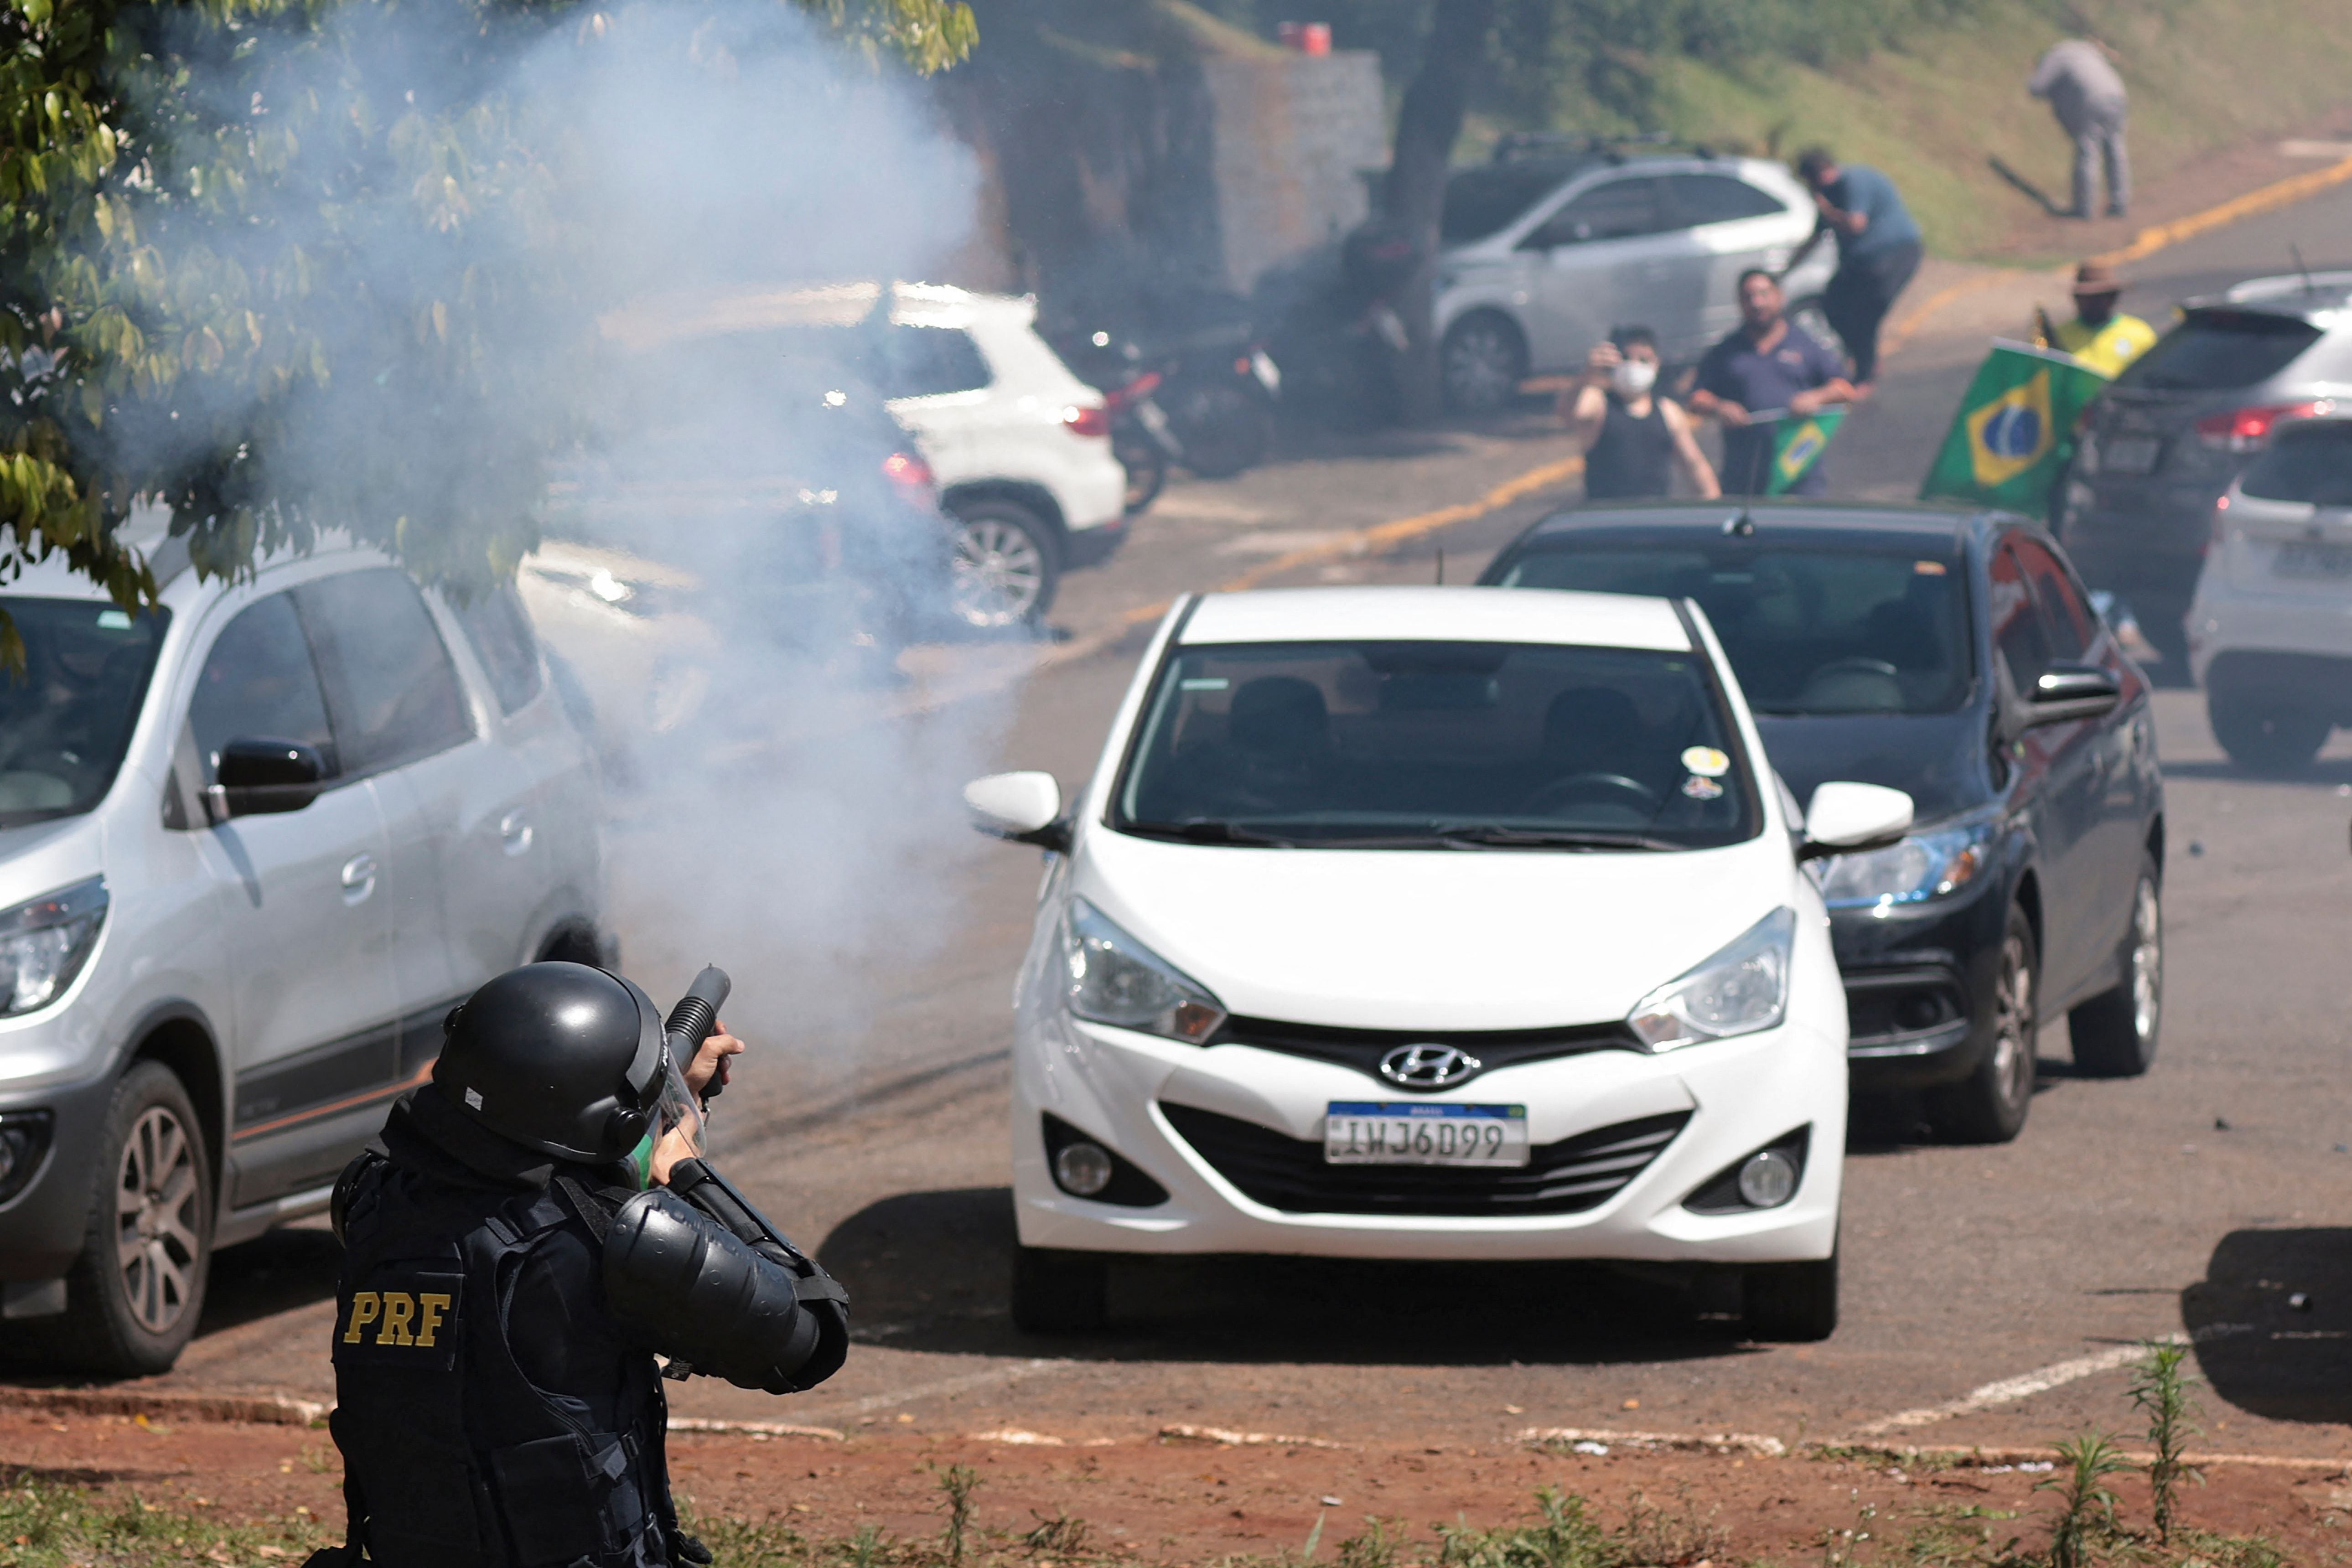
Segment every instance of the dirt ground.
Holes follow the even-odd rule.
[[[1960,1459],[1847,1452],[1801,1456],[1648,1449],[1619,1439],[1599,1454],[1537,1445],[1328,1447],[1245,1434],[1245,1443],[1174,1436],[1073,1446],[1011,1431],[951,1436],[865,1432],[843,1440],[740,1433],[673,1433],[670,1447],[675,1489],[696,1513],[786,1524],[811,1540],[849,1537],[869,1524],[901,1539],[938,1533],[945,1515],[940,1472],[964,1464],[979,1474],[973,1519],[989,1550],[1189,1564],[1302,1551],[1320,1519],[1325,1552],[1374,1517],[1403,1524],[1409,1559],[1433,1556],[1433,1527],[1456,1521],[1488,1530],[1528,1516],[1537,1489],[1549,1484],[1585,1498],[1612,1527],[1646,1507],[1665,1562],[1819,1559],[1826,1539],[1857,1528],[1896,1539],[1932,1515],[1977,1509],[1997,1544],[2014,1535],[2039,1548],[2053,1503],[2029,1456],[1995,1453]],[[0,1409],[0,1485],[31,1478],[137,1495],[154,1506],[201,1510],[220,1523],[341,1524],[340,1463],[325,1431],[316,1427]],[[2186,1522],[2217,1533],[2267,1535],[2294,1564],[2352,1563],[2352,1479],[2342,1467],[2208,1462],[2208,1482],[2187,1494]],[[2126,1526],[2146,1527],[2146,1486],[2128,1475],[2118,1481]],[[1040,1525],[1064,1516],[1085,1522],[1082,1538],[1065,1527],[1045,1544],[1024,1545]]]

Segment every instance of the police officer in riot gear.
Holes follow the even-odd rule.
[[[700,1372],[777,1394],[809,1388],[839,1368],[847,1350],[846,1294],[698,1158],[702,1097],[736,1041],[709,1030],[726,979],[698,1006],[682,1003],[669,1031],[644,991],[618,976],[580,964],[542,962],[493,979],[449,1016],[431,1081],[396,1100],[380,1140],[337,1183],[333,1216],[346,1249],[332,1349],[339,1400],[331,1428],[344,1458],[350,1539],[312,1568],[352,1568],[362,1553],[388,1568],[631,1568],[709,1563],[709,1551],[679,1530],[667,1483],[661,1377]]]

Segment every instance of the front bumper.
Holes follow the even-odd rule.
[[[1822,1259],[1835,1244],[1847,1094],[1845,1062],[1833,1034],[1801,1021],[1794,1010],[1782,1028],[1654,1056],[1619,1047],[1496,1068],[1441,1096],[1413,1097],[1349,1067],[1238,1043],[1200,1048],[1054,1015],[1024,1021],[1016,1056],[1012,1134],[1017,1219],[1021,1241],[1030,1247],[1151,1254],[1244,1253],[1437,1260],[1595,1259],[1751,1263]],[[1527,1106],[1532,1144],[1570,1148],[1609,1142],[1629,1125],[1675,1128],[1672,1138],[1636,1159],[1637,1173],[1579,1213],[1334,1213],[1255,1201],[1242,1189],[1254,1182],[1229,1147],[1198,1142],[1203,1121],[1289,1151],[1294,1179],[1314,1182],[1325,1109],[1330,1101],[1414,1098]],[[1046,1168],[1040,1112],[1049,1112],[1100,1141],[1167,1189],[1166,1203],[1133,1209],[1075,1197],[1058,1189]],[[1774,1209],[1700,1215],[1682,1206],[1691,1194],[1746,1154],[1809,1126],[1811,1150],[1796,1196]]]
[[[1930,1087],[1959,1080],[1977,1068],[1990,1043],[1991,989],[1997,980],[1999,952],[2006,930],[2008,904],[1999,879],[1986,876],[1961,895],[1921,904],[1834,910],[1830,913],[1832,943],[1846,989],[1851,1032],[1848,1051],[1853,1088],[1858,1092]]]
[[[47,1110],[53,1119],[48,1146],[28,1184],[0,1205],[0,1281],[44,1280],[63,1276],[82,1249],[94,1187],[100,1133],[115,1085],[111,1074],[102,1074],[84,1083],[53,1085],[36,1090],[0,1093],[0,1112]]]

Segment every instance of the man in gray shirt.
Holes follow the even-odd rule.
[[[2126,91],[2103,45],[2090,39],[2065,39],[2045,51],[2027,86],[2031,95],[2047,100],[2063,128],[2075,141],[2072,216],[2086,218],[2092,216],[2094,185],[2099,162],[2104,161],[2109,216],[2123,216],[2128,205],[2128,163],[2125,142]]]

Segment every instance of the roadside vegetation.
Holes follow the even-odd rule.
[[[2111,1433],[2089,1432],[2056,1444],[2053,1459],[2012,1467],[2046,1472],[2032,1494],[2041,1506],[1856,1504],[1850,1523],[1823,1531],[1806,1552],[1742,1555],[1719,1506],[1685,1486],[1665,1500],[1635,1491],[1620,1506],[1604,1506],[1556,1486],[1540,1487],[1522,1518],[1487,1529],[1463,1520],[1423,1531],[1402,1518],[1364,1517],[1355,1531],[1341,1535],[1327,1511],[1295,1547],[1182,1568],[2285,1568],[2289,1559],[2269,1540],[2200,1530],[2182,1488],[2201,1479],[2185,1458],[2197,1411],[2181,1345],[2150,1342],[2128,1394],[2144,1420],[2145,1458],[2124,1454]],[[297,1568],[314,1549],[341,1542],[340,1524],[302,1512],[236,1525],[212,1518],[203,1500],[156,1505],[131,1489],[98,1489],[0,1470],[0,1568]],[[1172,1568],[1167,1558],[1064,1511],[1012,1527],[982,1523],[976,1506],[983,1483],[971,1465],[931,1465],[939,1528],[899,1535],[871,1525],[845,1535],[809,1532],[775,1515],[761,1519],[697,1511],[681,1498],[686,1526],[713,1549],[719,1568]],[[1819,1444],[1805,1450],[1814,1465],[1916,1473],[1986,1466],[1983,1455]],[[2108,1481],[2136,1472],[2148,1481],[2148,1507],[2134,1517]]]

